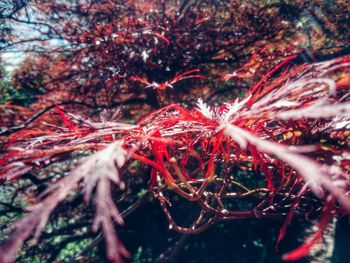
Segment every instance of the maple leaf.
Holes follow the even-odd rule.
[[[101,223],[106,243],[108,258],[112,261],[118,263],[122,262],[122,257],[129,257],[128,253],[117,237],[114,228],[113,220],[115,219],[119,224],[123,224],[123,220],[111,197],[111,182],[123,189],[124,189],[124,184],[119,174],[119,169],[124,165],[127,160],[127,153],[122,146],[124,141],[116,141],[108,146],[104,149],[88,157],[76,168],[72,172],[49,187],[41,196],[44,199],[30,208],[30,213],[15,224],[11,229],[11,237],[1,245],[0,249],[1,257],[0,263],[8,263],[14,261],[15,255],[22,243],[26,239],[34,232],[34,239],[37,240],[43,230],[50,215],[60,202],[64,200],[71,191],[79,187],[79,183],[83,180],[84,184],[85,199],[88,200],[94,187],[97,188],[95,197],[96,211],[95,219],[93,225],[93,229],[95,232]]]

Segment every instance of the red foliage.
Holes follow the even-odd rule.
[[[114,262],[119,262],[129,255],[117,238],[112,222],[124,223],[111,197],[113,183],[123,191],[129,173],[122,172],[132,158],[151,168],[151,191],[159,201],[172,228],[182,233],[199,233],[217,221],[250,218],[288,217],[277,240],[282,241],[292,214],[317,214],[319,207],[323,207],[318,232],[300,248],[286,255],[285,260],[294,260],[306,255],[314,243],[318,241],[332,216],[350,213],[349,184],[349,170],[346,164],[349,157],[348,130],[350,107],[348,85],[343,84],[350,71],[350,58],[344,57],[329,61],[285,69],[274,79],[271,75],[284,68],[295,56],[287,58],[270,71],[256,84],[252,86],[245,98],[229,102],[221,106],[211,107],[199,100],[195,109],[187,109],[177,104],[172,104],[150,114],[134,125],[105,120],[98,122],[72,114],[66,114],[59,106],[57,109],[65,126],[49,125],[44,130],[29,129],[17,136],[1,159],[1,180],[13,180],[34,167],[49,167],[50,163],[63,160],[72,152],[85,150],[98,151],[85,159],[68,175],[53,184],[40,196],[37,203],[28,215],[15,224],[12,235],[1,247],[2,262],[12,262],[19,247],[35,231],[34,238],[38,238],[43,229],[50,214],[73,189],[82,189],[87,201],[96,187],[95,203],[96,209],[93,230],[102,227],[107,247],[108,258]],[[169,190],[196,204],[202,209],[195,222],[188,226],[177,226],[168,208],[172,203],[168,196]],[[255,189],[250,188],[241,181],[238,175],[232,174],[232,167],[250,171],[257,177],[253,180],[262,180]],[[250,201],[251,207],[243,210],[231,209],[222,199],[230,199],[233,203],[243,199]],[[317,204],[304,207],[300,203],[309,200],[311,192],[321,201]],[[189,71],[174,78],[178,80],[194,75],[188,75],[196,71]],[[264,174],[264,179],[259,179],[258,173]]]
[[[18,5],[4,4],[4,14],[0,16],[0,51],[19,47],[36,55],[26,58],[19,69],[14,72],[12,82],[15,89],[25,88],[36,94],[35,101],[26,108],[9,101],[2,105],[1,128],[0,135],[4,146],[0,154],[0,181],[14,182],[30,171],[51,170],[52,166],[74,159],[78,153],[92,154],[49,186],[36,199],[28,214],[11,228],[11,237],[0,247],[1,263],[13,262],[17,251],[28,238],[38,239],[53,211],[72,194],[82,191],[86,203],[93,197],[96,210],[92,225],[95,232],[100,226],[105,239],[108,259],[118,263],[129,255],[116,233],[114,221],[122,225],[123,219],[116,206],[113,195],[126,194],[132,175],[130,169],[149,167],[150,191],[159,201],[171,227],[182,233],[199,233],[218,221],[251,218],[286,218],[278,237],[278,243],[282,241],[294,215],[319,217],[318,232],[299,248],[285,255],[285,260],[296,260],[308,254],[313,244],[318,242],[331,219],[350,212],[349,185],[350,57],[344,56],[331,60],[325,59],[348,43],[350,32],[344,25],[348,18],[347,5],[340,1],[332,4],[314,1],[315,8],[307,1],[299,0],[293,3],[246,4],[241,1],[170,1],[157,0],[135,1],[114,0],[92,1],[34,1],[12,1]],[[171,192],[200,207],[197,219],[189,225],[180,226],[175,221],[169,208],[173,204]],[[219,81],[228,81],[229,90],[236,89],[243,83],[250,88],[245,97],[211,107],[205,102],[223,83]],[[20,28],[28,28],[35,32],[33,40],[12,32],[11,23]],[[131,125],[115,120],[120,112],[127,118],[137,116],[140,120]],[[307,27],[301,21],[310,17],[318,23]],[[299,65],[302,58],[315,62],[320,57],[325,61]],[[122,111],[118,106],[135,104],[141,106]],[[196,107],[183,106],[198,98]],[[241,209],[236,207],[242,200],[249,204]],[[85,108],[80,115],[76,114],[78,105]],[[117,108],[116,113],[108,112],[106,108]],[[175,96],[182,104],[172,104]],[[215,89],[207,94],[209,83]],[[238,171],[245,171],[244,179]],[[101,113],[99,121],[95,113]]]

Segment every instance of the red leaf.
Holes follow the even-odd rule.
[[[321,219],[318,225],[318,229],[317,232],[312,235],[303,245],[292,251],[284,255],[283,254],[283,259],[287,261],[293,261],[298,260],[308,255],[314,245],[322,238],[323,234],[327,227],[332,215],[331,211],[333,207],[334,200],[328,202],[326,206],[324,207]]]
[[[69,120],[69,119],[65,113],[59,106],[60,105],[56,104],[56,108],[59,114],[60,115],[63,122],[66,127],[70,129],[69,130],[73,131],[77,131],[77,128],[71,120]]]

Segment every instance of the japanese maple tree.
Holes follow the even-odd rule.
[[[22,45],[26,40],[16,36],[3,47],[6,51],[14,45],[29,48],[34,52],[13,75],[13,85],[18,89],[26,87],[37,92],[28,112],[14,101],[6,101],[1,122],[3,140],[0,159],[0,179],[4,185],[16,185],[17,192],[27,205],[22,208],[8,204],[9,213],[19,211],[24,214],[5,231],[6,237],[0,248],[0,262],[14,262],[18,251],[30,239],[40,245],[40,238],[51,237],[54,231],[51,222],[74,215],[76,221],[91,223],[93,232],[99,231],[105,240],[106,256],[110,261],[119,263],[131,256],[115,230],[123,227],[126,216],[134,209],[134,205],[125,208],[124,200],[134,200],[137,177],[147,182],[147,192],[158,201],[171,228],[182,234],[200,233],[220,221],[256,218],[282,218],[282,224],[276,246],[283,240],[293,217],[313,218],[317,229],[302,246],[284,255],[284,260],[297,260],[307,255],[315,243],[319,242],[332,218],[350,214],[349,179],[350,58],[345,47],[348,28],[336,28],[346,11],[341,12],[330,21],[322,22],[323,16],[315,15],[326,34],[335,34],[331,48],[325,48],[317,27],[312,28],[310,35],[297,33],[286,10],[297,12],[298,8],[314,10],[306,1],[298,1],[299,5],[275,4],[260,6],[256,3],[244,4],[239,1],[70,1],[36,1],[26,3],[0,19],[13,20],[37,28],[44,42],[55,39],[61,45],[39,45],[36,39],[31,39],[32,46]],[[192,222],[179,223],[174,215],[177,197],[197,207],[197,215]],[[324,12],[333,12],[331,6],[315,1],[314,5]],[[83,239],[94,235],[86,229],[73,233]],[[213,98],[225,92],[225,86],[234,91],[217,101]],[[309,40],[317,42],[305,48],[302,43]],[[19,124],[11,126],[14,115]],[[341,37],[336,31],[345,29]],[[38,12],[32,22],[33,11]],[[46,260],[55,260],[54,254]],[[239,89],[244,95],[238,98]]]

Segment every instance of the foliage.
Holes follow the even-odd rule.
[[[15,82],[22,86],[21,79],[35,79],[36,87],[48,89],[52,94],[38,104],[43,105],[56,102],[55,98],[59,96],[61,101],[74,99],[94,107],[111,107],[137,102],[146,103],[155,108],[175,101],[169,97],[160,101],[155,100],[156,94],[152,89],[145,89],[146,85],[132,80],[137,76],[151,83],[165,83],[186,70],[199,69],[202,73],[219,74],[227,70],[227,65],[244,61],[255,50],[264,48],[285,51],[290,50],[297,53],[303,52],[306,59],[311,60],[346,48],[350,35],[348,28],[342,26],[348,19],[346,7],[340,1],[329,4],[318,1],[295,1],[294,5],[290,3],[257,4],[255,0],[243,5],[240,1],[148,1],[53,1],[37,0],[27,3],[24,8],[6,18],[15,30],[10,41],[1,48],[7,51],[24,50],[35,54],[36,59],[25,60],[23,67],[16,75]],[[195,97],[190,96],[192,92],[185,84],[175,86],[176,92],[170,93],[183,101],[188,93],[192,101]],[[24,30],[29,31],[31,35],[20,33]],[[61,95],[69,91],[70,97]]]
[[[286,227],[293,213],[316,213],[322,208],[319,230],[305,245],[284,257],[290,260],[304,256],[320,237],[331,217],[339,213],[349,213],[350,202],[346,194],[348,190],[346,147],[343,143],[349,133],[344,127],[348,121],[349,111],[347,85],[342,85],[344,78],[348,78],[347,72],[349,61],[346,57],[322,63],[302,66],[281,74],[279,78],[267,84],[264,80],[252,87],[245,98],[240,101],[236,100],[219,107],[211,108],[199,99],[196,109],[188,110],[176,104],[170,105],[151,114],[134,125],[110,121],[94,122],[76,115],[66,114],[56,106],[65,127],[53,126],[45,130],[27,130],[16,136],[2,162],[1,174],[4,180],[14,180],[35,167],[44,167],[74,151],[89,150],[99,150],[81,163],[78,167],[48,188],[38,197],[42,200],[33,207],[31,213],[14,225],[12,238],[3,245],[4,262],[10,262],[19,246],[35,230],[34,239],[38,238],[49,216],[55,207],[66,198],[73,189],[82,187],[86,202],[96,186],[94,230],[101,224],[106,241],[108,259],[117,262],[128,255],[115,235],[112,219],[123,225],[123,220],[113,202],[111,194],[112,184],[123,190],[127,174],[120,176],[120,170],[131,158],[151,167],[150,180],[150,190],[159,201],[171,227],[182,233],[194,233],[202,231],[217,221],[253,217],[261,218],[287,215],[287,221],[281,231],[279,241],[283,238]],[[169,209],[171,202],[168,197],[168,190],[200,206],[198,218],[190,226],[179,226],[174,220]],[[230,173],[234,166],[263,173],[264,177],[261,186],[251,189]],[[310,206],[310,190],[324,202]],[[247,199],[248,203],[243,209],[233,206],[235,199]],[[340,70],[346,73],[337,81],[325,77]],[[226,204],[225,199],[232,199],[230,205]],[[323,160],[323,165],[312,159]],[[313,144],[308,146],[312,137]],[[328,137],[333,141],[330,146]]]
[[[334,14],[336,8],[344,5],[338,0],[333,5],[312,1],[296,1],[297,5],[282,2],[264,5],[255,1],[245,5],[239,1],[54,1],[37,0],[23,3],[17,11],[0,18],[38,31],[33,39],[12,33],[11,38],[1,48],[8,51],[18,46],[35,54],[26,57],[20,68],[13,73],[11,87],[16,90],[29,90],[34,96],[27,109],[14,100],[4,104],[4,113],[1,118],[3,145],[0,158],[0,179],[25,205],[9,202],[3,215],[24,215],[15,222],[7,221],[0,262],[13,262],[22,245],[31,247],[31,251],[49,251],[38,260],[52,261],[64,254],[61,250],[74,241],[80,246],[95,237],[86,249],[92,249],[103,236],[105,242],[106,256],[111,262],[121,262],[130,256],[115,228],[115,223],[122,227],[126,217],[151,196],[157,199],[171,229],[183,234],[199,233],[221,221],[244,219],[264,219],[283,218],[284,222],[277,238],[277,246],[284,238],[292,217],[314,219],[317,230],[302,246],[284,255],[284,260],[296,260],[306,256],[322,236],[332,219],[350,213],[349,176],[350,57],[345,55],[350,31],[338,22],[347,18],[346,6],[328,21],[321,14]],[[304,17],[319,21],[308,28]],[[150,253],[140,248],[134,258]],[[178,214],[198,213],[183,220]],[[229,91],[229,98],[212,99]],[[245,95],[232,99],[231,93]],[[321,39],[321,30],[327,37]]]

